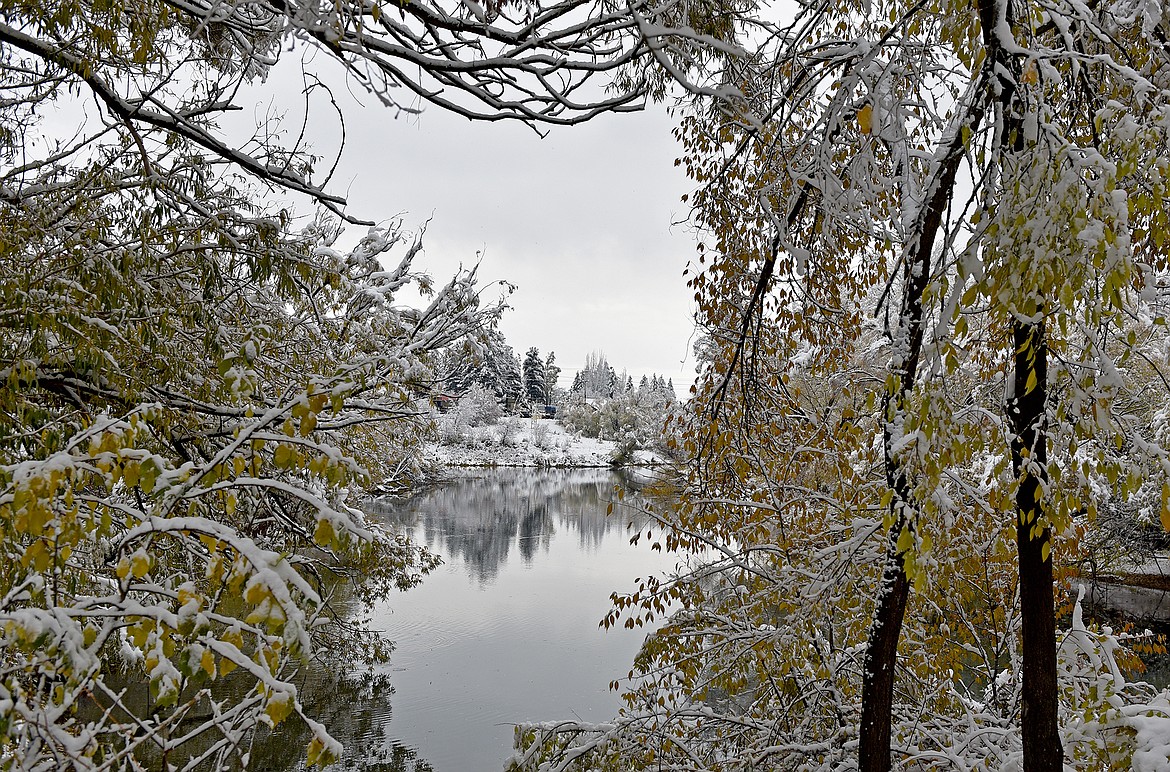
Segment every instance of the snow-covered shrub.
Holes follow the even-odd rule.
[[[501,445],[510,446],[515,445],[521,427],[519,419],[510,417],[498,423],[498,430]]]
[[[495,395],[479,384],[473,384],[459,399],[453,411],[467,426],[480,426],[493,424],[502,416],[503,412],[496,399]]]
[[[550,433],[549,423],[542,421],[534,421],[531,428],[531,435],[533,444],[542,449],[544,449],[549,445]]]
[[[648,448],[661,448],[663,444],[663,430],[669,406],[643,399],[634,391],[614,398],[591,403],[579,402],[565,406],[560,415],[563,426],[584,436],[621,442],[632,441],[631,449]]]
[[[634,453],[638,446],[637,442],[632,434],[628,434],[625,438],[619,440],[609,459],[611,465],[615,467],[621,467],[630,464],[634,459]]]
[[[467,443],[469,427],[458,411],[453,410],[440,418],[437,424],[440,443],[444,445],[457,445]]]

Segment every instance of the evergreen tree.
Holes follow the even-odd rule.
[[[500,384],[500,397],[504,403],[519,402],[524,394],[520,360],[516,355],[512,354],[509,346],[508,350],[509,356],[501,363]]]
[[[544,368],[545,381],[547,392],[547,398],[550,403],[553,400],[561,370],[555,363],[555,352],[550,351],[545,363]]]
[[[548,403],[548,390],[545,373],[545,366],[536,347],[532,347],[528,350],[522,367],[524,392],[528,400],[535,404],[543,405]]]

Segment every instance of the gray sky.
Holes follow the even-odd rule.
[[[429,218],[424,266],[441,283],[461,264],[472,265],[482,251],[481,276],[484,280],[504,279],[518,285],[501,329],[520,356],[531,346],[556,353],[566,386],[591,350],[602,350],[616,370],[626,369],[636,378],[655,371],[673,379],[681,395],[691,381],[694,364],[689,352],[691,301],[682,273],[694,252],[694,239],[686,225],[671,225],[687,216],[680,197],[691,186],[674,161],[680,150],[670,133],[671,121],[660,106],[642,113],[603,117],[584,125],[553,129],[545,139],[517,122],[474,122],[430,107],[420,115],[395,114],[368,95],[341,87],[333,90],[346,115],[346,147],[330,190],[348,197],[352,214],[379,222],[399,215],[412,230]],[[302,78],[293,66],[279,71],[255,91],[260,115],[270,98],[277,109],[287,108],[286,131],[297,131]],[[316,100],[310,138],[321,151],[337,147],[340,126],[324,101]],[[328,66],[321,56],[307,66]]]

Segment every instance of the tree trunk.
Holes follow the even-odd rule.
[[[891,361],[898,380],[886,394],[883,411],[886,422],[883,439],[885,474],[892,497],[890,507],[894,519],[889,532],[883,573],[863,668],[862,712],[857,763],[861,772],[888,772],[891,766],[892,706],[898,645],[909,594],[905,549],[899,549],[899,540],[905,528],[917,528],[916,507],[911,479],[893,452],[895,441],[891,431],[897,417],[905,414],[906,402],[914,388],[923,344],[923,299],[931,276],[933,248],[945,213],[953,195],[957,170],[964,156],[963,126],[974,131],[985,113],[983,76],[974,82],[962,102],[944,144],[938,149],[933,170],[925,185],[923,205],[916,213],[903,264],[903,295],[899,318],[899,331]]]
[[[897,647],[909,593],[909,587],[904,564],[905,555],[897,549],[898,536],[905,525],[905,516],[898,516],[890,530],[880,593],[864,662],[862,709],[859,744],[859,772],[889,772],[891,765],[891,737],[893,689],[897,656]]]
[[[1008,407],[1014,435],[1011,446],[1013,469],[1020,484],[1016,496],[1017,538],[1021,604],[1023,667],[1021,732],[1023,747],[1023,769],[1027,772],[1060,772],[1063,768],[1063,752],[1058,732],[1058,698],[1054,588],[1051,554],[1052,536],[1050,528],[1042,522],[1042,486],[1046,479],[1047,446],[1045,405],[1047,397],[1047,347],[1043,321],[1029,325],[1016,321],[1013,330],[1015,349],[1014,397]]]

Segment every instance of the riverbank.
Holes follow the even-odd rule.
[[[1090,607],[1097,608],[1116,614],[1137,624],[1153,626],[1160,631],[1170,630],[1170,553],[1158,553],[1145,560],[1131,562],[1117,567],[1114,571],[1084,578]]]
[[[426,450],[428,459],[440,466],[451,467],[604,468],[616,466],[654,466],[667,463],[663,457],[651,451],[634,451],[626,456],[615,441],[584,437],[567,431],[558,421],[545,419],[509,417],[489,426],[468,427],[462,435],[442,443],[432,443]]]

